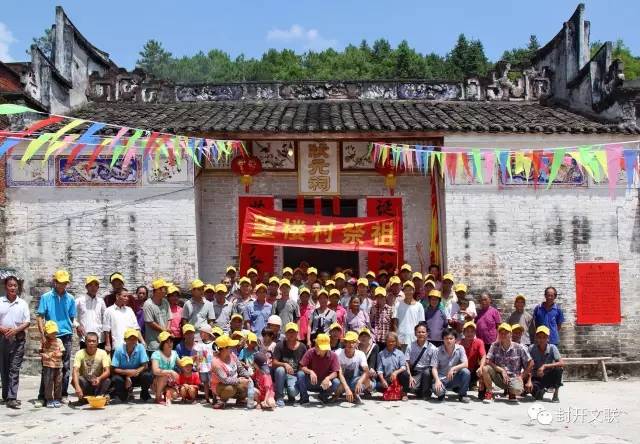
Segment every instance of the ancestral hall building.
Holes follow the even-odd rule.
[[[560,146],[574,146],[640,139],[640,81],[625,81],[621,61],[612,59],[612,44],[607,43],[591,58],[589,40],[590,25],[581,4],[552,40],[537,52],[530,66],[516,68],[500,62],[488,78],[470,78],[461,82],[405,81],[255,82],[189,85],[154,79],[138,69],[128,73],[84,38],[59,7],[56,12],[54,49],[51,59],[34,47],[30,63],[0,64],[2,98],[55,113],[142,129],[209,138],[241,140],[260,162],[264,171],[254,177],[248,192],[227,162],[206,162],[202,169],[189,162],[150,168],[141,157],[135,160],[133,172],[99,171],[88,177],[81,166],[66,169],[64,156],[19,167],[19,149],[5,161],[2,197],[2,261],[24,276],[26,294],[36,296],[59,265],[71,270],[74,293],[83,293],[81,278],[92,273],[105,278],[116,269],[124,274],[128,286],[144,284],[160,274],[183,286],[197,275],[206,281],[218,281],[228,265],[240,262],[239,227],[242,209],[255,204],[275,209],[345,216],[368,216],[396,211],[403,218],[402,251],[403,260],[419,265],[415,245],[421,242],[428,255],[435,205],[441,247],[437,260],[475,295],[487,288],[507,314],[516,293],[525,293],[529,306],[541,301],[545,286],[555,286],[568,321],[562,332],[562,351],[584,356],[609,355],[621,360],[640,360],[640,199],[636,182],[630,191],[621,176],[615,201],[610,196],[607,182],[596,183],[575,165],[564,165],[550,190],[541,175],[539,185],[521,173],[505,181],[498,171],[478,185],[462,174],[456,177],[407,172],[397,176],[393,199],[368,154],[369,142],[380,142],[476,148],[533,149]],[[615,325],[576,325],[575,263],[583,261],[619,262],[621,322]],[[275,247],[265,265],[276,270],[306,260],[328,270],[338,265],[364,271],[373,268],[369,254]],[[321,145],[328,155],[321,179],[309,180],[308,153]]]

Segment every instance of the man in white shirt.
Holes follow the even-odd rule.
[[[25,330],[30,326],[30,314],[28,304],[22,298],[18,297],[19,282],[15,276],[7,276],[4,281],[6,296],[0,297],[0,373],[2,385],[2,400],[6,402],[7,407],[14,409],[20,409],[21,404],[17,397],[20,370],[23,361],[26,339]]]
[[[100,284],[99,279],[95,276],[88,276],[85,280],[85,287],[88,294],[80,296],[76,300],[77,323],[76,332],[80,340],[80,348],[84,349],[86,345],[85,342],[85,334],[91,332],[96,333],[98,337],[98,347],[104,350],[105,342],[103,331],[103,318],[106,307],[104,300],[97,296]]]
[[[358,404],[362,401],[360,397],[366,388],[370,392],[372,388],[369,379],[369,370],[366,356],[363,351],[357,349],[358,335],[356,332],[348,331],[343,340],[344,348],[336,351],[341,370],[340,369],[339,377],[341,384],[336,391],[334,398],[338,398],[341,393],[345,393],[347,401]]]
[[[415,285],[410,280],[403,283],[404,299],[399,301],[394,305],[392,319],[393,325],[392,330],[398,333],[398,348],[404,353],[409,345],[416,340],[415,331],[415,326],[420,322],[425,321],[424,307],[414,299]]]
[[[120,345],[125,344],[124,332],[129,328],[137,330],[140,342],[144,345],[144,340],[140,332],[139,326],[135,314],[131,308],[126,305],[130,294],[126,288],[123,288],[118,291],[115,304],[106,309],[104,315],[103,329],[105,334],[105,351],[110,352]]]

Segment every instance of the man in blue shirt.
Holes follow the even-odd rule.
[[[560,307],[555,302],[557,295],[557,290],[553,287],[547,287],[544,294],[545,298],[545,302],[536,306],[533,312],[534,321],[536,328],[544,325],[549,328],[550,332],[549,339],[549,343],[557,346],[559,343],[559,331],[562,325],[565,321],[564,315]]]
[[[243,315],[246,329],[253,331],[256,335],[261,336],[262,330],[266,327],[268,318],[269,318],[272,312],[272,305],[266,301],[267,287],[262,283],[257,285],[255,289],[256,299],[248,304],[244,311]]]
[[[154,380],[148,364],[149,360],[144,346],[138,343],[138,329],[128,328],[124,333],[125,343],[116,348],[111,362],[112,370],[112,376],[111,380],[116,395],[122,402],[126,402],[133,398],[132,391],[135,386],[141,386],[140,400],[146,401],[150,399],[149,388]]]
[[[62,376],[63,374],[62,389],[62,402],[66,404],[68,397],[68,388],[70,376],[70,369],[74,318],[76,317],[76,306],[74,296],[66,291],[67,286],[70,280],[69,273],[65,270],[59,270],[54,273],[53,282],[53,289],[43,294],[40,299],[37,314],[37,321],[42,345],[46,341],[44,329],[45,322],[50,320],[55,321],[58,327],[57,337],[61,340],[64,346]],[[44,381],[42,378],[41,381],[38,399],[44,401]]]

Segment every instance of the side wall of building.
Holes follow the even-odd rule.
[[[200,255],[199,260],[201,277],[208,281],[217,281],[224,275],[226,265],[238,263],[238,197],[244,194],[244,186],[240,184],[239,176],[216,172],[205,172],[196,180],[199,198],[199,249]],[[430,183],[428,177],[407,175],[398,177],[395,195],[403,197],[404,249],[405,260],[415,264],[419,264],[415,247],[417,241],[422,241],[427,255],[430,229]],[[366,216],[366,196],[388,195],[383,177],[374,173],[343,173],[340,180],[341,198],[358,199],[359,216]],[[262,173],[255,177],[249,194],[264,195],[273,195],[276,199],[276,207],[279,208],[281,198],[295,198],[298,190],[296,176],[292,174],[274,173]],[[276,248],[275,265],[278,270],[282,265],[282,254],[281,249]],[[367,270],[366,253],[360,253],[360,270]]]
[[[494,185],[447,185],[445,195],[447,258],[448,269],[459,281],[467,283],[476,299],[481,289],[488,289],[494,296],[497,304],[507,316],[512,310],[513,297],[520,292],[527,296],[529,309],[543,300],[543,289],[551,284],[558,289],[558,300],[568,319],[561,335],[561,350],[567,354],[581,356],[611,356],[625,360],[637,360],[640,356],[638,344],[640,302],[637,298],[640,288],[640,198],[637,188],[625,195],[624,184],[619,184],[617,200],[610,199],[607,185],[595,185],[591,181],[587,187],[570,187],[534,190],[532,186],[504,187],[500,190],[494,177]],[[620,263],[620,276],[622,321],[620,325],[606,326],[576,326],[575,279],[575,261],[615,261]],[[506,146],[528,148],[539,146],[570,146],[594,142],[598,139],[550,138],[543,144],[530,139],[526,141],[513,137],[503,141],[496,137],[485,146]],[[474,147],[482,146],[482,136],[450,137],[445,138],[446,145],[465,146],[467,137],[474,140]]]

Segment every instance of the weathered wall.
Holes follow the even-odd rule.
[[[640,288],[640,199],[637,188],[625,197],[623,184],[616,201],[610,199],[607,186],[591,184],[587,187],[542,189],[535,191],[530,187],[500,189],[495,185],[447,185],[445,196],[447,257],[448,269],[461,281],[467,283],[475,297],[483,289],[488,289],[496,297],[498,306],[507,314],[511,312],[513,298],[519,291],[528,296],[529,309],[543,300],[543,291],[546,286],[555,286],[559,293],[558,301],[565,311],[567,322],[561,335],[563,353],[584,356],[605,355],[627,360],[640,359],[638,343],[640,303],[637,298]],[[618,326],[575,326],[575,262],[586,260],[620,261],[622,323]],[[493,140],[492,146],[535,147],[540,143],[519,141],[516,136],[502,142],[498,137]],[[547,140],[546,146],[562,146],[593,142],[594,138]],[[446,145],[468,146],[465,137],[445,137]],[[480,137],[473,137],[476,147],[488,146],[478,142]]]
[[[67,189],[44,187],[24,188],[7,188],[6,223],[7,236],[6,243],[8,263],[25,274],[25,289],[48,283],[56,268],[63,267],[70,271],[73,281],[70,288],[73,293],[80,294],[84,288],[83,280],[86,275],[93,274],[99,276],[106,287],[108,276],[115,270],[121,271],[127,280],[127,287],[149,283],[153,277],[162,276],[183,286],[197,275],[197,250],[194,190],[190,189],[155,188],[109,189],[94,187]]]
[[[238,197],[244,194],[244,186],[240,184],[238,176],[222,173],[205,172],[196,180],[199,199],[199,266],[201,277],[207,281],[218,281],[223,275],[226,265],[238,263],[237,237]],[[429,178],[407,175],[398,177],[395,196],[403,196],[404,246],[405,260],[417,265],[418,261],[415,248],[416,242],[422,241],[428,254],[430,210],[430,185]],[[359,198],[359,215],[366,216],[364,203],[367,196],[389,195],[383,177],[374,173],[368,173],[356,175],[342,173],[340,180],[341,198]],[[264,194],[276,196],[276,207],[279,208],[281,198],[295,198],[297,193],[297,180],[295,175],[284,173],[262,173],[254,178],[250,194]],[[280,269],[282,262],[281,249],[276,248],[276,268]],[[360,270],[367,270],[366,253],[360,255]]]

